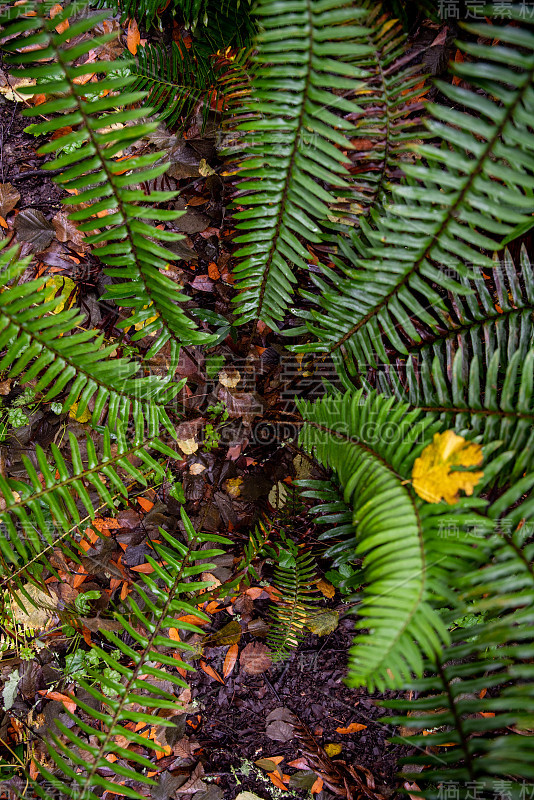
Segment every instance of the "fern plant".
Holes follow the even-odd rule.
[[[133,68],[136,78],[134,89],[148,91],[145,103],[170,127],[176,126],[180,119],[187,120],[198,103],[202,101],[203,119],[205,124],[211,105],[216,108],[219,97],[217,79],[211,60],[207,60],[189,50],[181,43],[172,42],[170,53],[161,45],[147,43],[137,50],[137,63]]]
[[[366,13],[338,0],[329,3],[300,1],[281,13],[278,4],[263,0],[256,9],[262,24],[251,96],[234,112],[236,130],[242,133],[238,146],[240,185],[235,205],[248,207],[234,214],[240,234],[234,241],[242,245],[235,254],[240,260],[235,272],[239,294],[236,299],[238,324],[260,319],[276,330],[290,303],[296,281],[295,268],[307,270],[309,255],[301,240],[320,243],[319,219],[326,217],[329,205],[334,201],[334,194],[323,187],[322,181],[334,189],[347,187],[344,150],[353,148],[347,136],[354,126],[344,116],[358,111],[358,105],[337,90],[357,91],[363,72],[350,61],[362,48],[353,39],[365,30],[359,23]]]
[[[94,246],[94,254],[107,265],[106,273],[119,280],[108,287],[106,297],[124,308],[133,309],[133,313],[119,325],[124,328],[142,324],[142,329],[132,339],[154,334],[155,340],[149,352],[149,358],[170,341],[172,355],[171,364],[176,363],[179,344],[196,344],[209,341],[209,337],[197,331],[194,317],[181,307],[187,299],[165,273],[166,264],[178,257],[158,242],[172,242],[184,237],[154,224],[172,221],[184,213],[158,208],[154,205],[175,198],[175,192],[153,192],[146,196],[138,184],[165,173],[167,166],[159,153],[133,157],[126,162],[116,160],[117,154],[157,127],[157,123],[139,122],[151,110],[129,107],[144,97],[143,93],[126,90],[136,78],[121,66],[117,73],[116,62],[75,63],[96,46],[105,44],[114,34],[92,37],[78,44],[72,36],[87,33],[106,16],[106,12],[78,20],[59,34],[56,28],[70,17],[79,4],[68,5],[60,15],[50,20],[43,5],[35,2],[13,26],[9,25],[13,10],[0,24],[5,24],[3,48],[10,54],[9,62],[23,67],[13,70],[15,75],[35,80],[35,84],[25,87],[25,94],[62,95],[23,112],[29,116],[53,115],[49,120],[32,125],[34,134],[51,134],[69,125],[73,130],[51,140],[40,149],[42,154],[57,153],[55,157],[47,162],[46,168],[64,170],[54,179],[72,194],[67,203],[82,206],[70,218],[81,223],[79,230],[93,233],[85,239]],[[91,95],[88,99],[84,78],[100,72],[104,77],[91,85]],[[67,145],[77,147],[71,152],[62,152]]]
[[[18,247],[12,247],[0,253],[0,323],[2,327],[0,350],[7,352],[0,360],[0,368],[7,377],[17,377],[23,384],[36,379],[35,392],[43,392],[45,403],[52,400],[68,391],[62,407],[66,413],[76,403],[78,415],[82,415],[92,402],[92,422],[97,426],[104,417],[112,429],[120,418],[127,418],[130,411],[148,422],[151,414],[156,414],[162,426],[173,431],[165,406],[170,403],[184,382],[169,384],[154,376],[138,378],[139,364],[126,358],[109,359],[115,345],[103,345],[104,337],[81,326],[84,317],[73,308],[57,312],[56,299],[47,300],[45,288],[47,278],[43,278],[19,284],[19,280],[31,261],[30,257],[21,260],[17,259]]]
[[[191,665],[180,657],[180,653],[191,652],[195,648],[182,637],[190,633],[203,633],[199,627],[181,618],[189,614],[207,621],[208,617],[194,605],[194,600],[213,583],[195,579],[198,574],[215,566],[204,561],[224,553],[218,546],[201,549],[202,545],[229,544],[228,540],[221,536],[196,533],[183,509],[184,540],[177,539],[160,528],[163,544],[154,544],[158,558],[147,557],[154,573],[142,576],[143,585],[136,586],[135,594],[128,594],[125,610],[114,614],[124,634],[119,635],[112,630],[102,631],[109,647],[92,645],[106,669],[90,670],[89,680],[78,678],[77,682],[93,699],[89,704],[75,695],[76,713],[67,712],[72,725],[55,720],[59,734],[51,733],[47,746],[49,755],[57,767],[56,771],[39,764],[40,775],[66,797],[94,800],[103,789],[113,792],[119,788],[126,797],[143,798],[142,788],[157,786],[157,782],[147,774],[153,766],[148,756],[153,752],[165,752],[166,743],[157,738],[148,738],[139,733],[156,725],[159,731],[174,727],[173,719],[181,709],[176,693],[188,686],[177,670],[192,670]],[[32,781],[36,796],[49,800],[50,794],[36,781]],[[131,645],[125,642],[126,633],[131,637]],[[127,761],[133,761],[135,767],[128,766]]]
[[[474,112],[463,111],[443,105],[431,105],[432,118],[427,123],[430,133],[443,144],[420,144],[414,149],[421,159],[418,163],[403,165],[407,180],[391,187],[393,201],[370,226],[362,226],[363,237],[345,253],[351,265],[338,264],[342,276],[336,275],[335,286],[320,278],[314,279],[320,291],[322,310],[306,313],[307,325],[317,341],[300,348],[330,353],[343,375],[346,359],[362,372],[378,360],[388,361],[385,352],[390,348],[407,356],[409,342],[419,343],[443,329],[454,330],[445,299],[447,292],[469,306],[469,291],[462,279],[482,277],[472,267],[492,272],[491,254],[503,239],[521,231],[528,222],[532,201],[531,154],[533,139],[528,125],[533,64],[534,35],[526,28],[482,24],[466,26],[468,33],[500,41],[500,47],[470,43],[459,46],[475,60],[454,65],[454,70],[463,81],[472,83],[473,90],[440,82],[439,87],[450,101]],[[304,295],[314,303],[318,294]],[[332,280],[333,272],[324,272]]]
[[[383,702],[396,713],[389,721],[417,731],[401,741],[418,748],[418,752],[406,758],[405,772],[420,783],[423,778],[426,798],[438,796],[437,786],[455,785],[458,798],[468,797],[469,786],[477,785],[481,796],[496,796],[508,791],[516,798],[530,790],[534,777],[531,736],[534,705],[532,697],[534,626],[531,600],[534,588],[533,581],[532,503],[531,498],[500,519],[495,537],[479,544],[485,549],[487,562],[484,567],[454,576],[453,584],[462,600],[469,620],[455,625],[453,614],[449,619],[452,625],[451,644],[433,660],[426,664],[425,677],[406,686],[416,692],[409,704],[402,698]],[[522,492],[532,486],[533,478],[532,473],[513,490],[513,497],[519,500]],[[499,503],[489,512],[496,516],[502,514],[503,504]],[[424,765],[424,772],[414,772],[415,765]]]
[[[313,586],[317,579],[315,559],[310,551],[301,552],[294,542],[282,533],[278,545],[273,547],[269,546],[265,548],[267,553],[271,555],[275,564],[272,584],[281,596],[271,607],[271,626],[268,638],[268,642],[274,662],[284,659],[302,640],[306,632],[305,626],[314,609],[316,591]]]

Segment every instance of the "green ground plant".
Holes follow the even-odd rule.
[[[534,714],[533,424],[534,354],[534,275],[526,248],[506,249],[532,228],[534,176],[534,33],[518,10],[464,26],[454,82],[440,81],[438,100],[413,117],[405,103],[420,100],[422,75],[406,67],[404,35],[367,5],[340,0],[260,0],[254,12],[258,28],[249,89],[230,108],[235,137],[227,159],[238,169],[235,325],[249,325],[253,337],[259,322],[288,334],[288,345],[316,362],[331,358],[343,386],[315,402],[301,402],[301,447],[332,474],[328,481],[302,480],[303,493],[320,501],[313,513],[326,525],[327,555],[349,589],[359,586],[355,643],[350,651],[347,683],[372,690],[415,689],[418,699],[387,701],[397,723],[418,729],[409,741],[422,750],[406,769],[431,799],[449,779],[467,799],[472,780],[491,798],[505,777],[518,799],[525,781],[534,780],[530,731]],[[30,604],[27,581],[38,582],[55,547],[79,559],[75,527],[127,493],[126,483],[164,480],[168,460],[177,459],[175,426],[168,410],[184,383],[173,379],[182,345],[211,346],[218,339],[201,331],[184,295],[162,269],[177,257],[165,246],[180,237],[164,227],[182,213],[162,208],[177,193],[140,191],[139,184],[166,172],[159,153],[135,157],[126,172],[115,156],[155,127],[132,72],[115,73],[116,62],[74,63],[110,35],[76,41],[107,15],[79,16],[79,3],[50,20],[46,3],[27,3],[4,13],[2,47],[16,74],[36,81],[20,93],[47,95],[47,101],[28,112],[41,118],[34,131],[49,139],[40,152],[55,155],[46,167],[62,170],[57,179],[80,207],[72,215],[112,279],[105,296],[125,312],[124,329],[144,323],[139,335],[155,334],[148,360],[168,346],[168,378],[140,377],[139,358],[110,359],[111,347],[91,331],[80,331],[81,318],[75,308],[59,311],[43,296],[43,280],[18,283],[29,262],[5,246],[0,256],[1,371],[68,410],[75,402],[80,415],[90,407],[100,446],[87,436],[85,457],[71,435],[69,464],[58,447],[36,450],[40,471],[25,457],[26,480],[0,479],[2,584]],[[131,744],[148,745],[126,722],[173,726],[157,712],[176,708],[176,695],[167,687],[186,685],[174,668],[191,669],[171,654],[192,648],[169,635],[169,629],[202,632],[178,616],[199,613],[194,599],[212,583],[196,578],[229,543],[225,537],[195,531],[182,509],[183,538],[162,531],[157,560],[115,618],[135,641],[131,647],[112,629],[104,632],[111,649],[93,646],[101,661],[77,681],[103,711],[81,700],[71,728],[59,721],[49,749],[56,771],[41,765],[41,778],[54,782],[63,796],[91,800],[117,786],[109,775],[153,785],[150,759],[117,743],[119,733]],[[288,603],[281,605],[271,637],[281,653],[297,642],[313,572],[310,559],[286,542],[277,580]],[[309,246],[327,246],[332,259],[311,270]],[[363,130],[377,158],[358,161],[358,142]],[[97,70],[100,78],[89,99],[77,78]],[[433,463],[439,479],[420,478],[421,465]],[[37,778],[32,785],[38,797],[52,798]],[[433,729],[431,750],[419,728]],[[290,311],[301,320],[295,327],[285,325]],[[70,28],[58,34],[58,24],[69,18]],[[466,446],[469,460],[453,457]]]

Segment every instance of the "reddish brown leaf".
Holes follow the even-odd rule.
[[[240,656],[240,662],[241,666],[246,673],[252,675],[257,675],[263,673],[271,667],[272,663],[270,652],[265,644],[253,642],[246,645]]]

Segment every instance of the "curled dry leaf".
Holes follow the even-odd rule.
[[[13,210],[20,199],[20,193],[13,187],[11,183],[0,183],[0,215],[5,218],[9,212]]]
[[[363,730],[367,728],[366,725],[354,722],[350,724],[346,727],[337,727],[336,732],[343,734],[349,734]]]
[[[241,666],[246,673],[250,675],[257,675],[263,673],[271,667],[272,663],[272,659],[268,647],[261,643],[252,642],[245,646],[240,656],[240,662]]]
[[[484,473],[480,471],[475,472],[452,470],[456,467],[469,467],[478,466],[482,463],[483,457],[481,446],[475,443],[468,442],[461,436],[456,435],[452,430],[448,430],[443,433],[436,433],[433,438],[433,442],[424,449],[420,457],[415,460],[412,473],[412,480],[414,489],[420,497],[430,503],[437,503],[443,500],[451,505],[459,501],[459,491],[463,490],[468,495],[472,495],[474,487],[478,484]]]
[[[241,376],[239,372],[234,368],[226,368],[220,372],[219,376],[219,380],[222,385],[227,388],[236,388],[238,384],[241,380]]]

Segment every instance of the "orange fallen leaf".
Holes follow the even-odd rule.
[[[366,729],[367,727],[366,725],[354,722],[350,724],[346,727],[337,727],[336,732],[343,734],[348,734],[360,731]]]
[[[146,512],[148,512],[152,509],[154,504],[150,501],[143,497],[137,497],[137,500],[142,509]]]
[[[238,644],[232,644],[228,649],[227,653],[225,657],[223,668],[223,675],[225,679],[230,675],[234,668],[238,655]]]
[[[59,24],[54,28],[59,35],[69,28],[69,23],[68,18]],[[52,19],[64,10],[60,4],[55,4],[50,10],[50,18]]]
[[[117,519],[111,518],[100,518],[96,519],[91,523],[94,528],[100,532],[107,530],[120,528],[120,524]]]
[[[212,667],[201,660],[199,663],[200,667],[205,673],[211,677],[224,685],[224,681],[218,673]]]
[[[68,696],[56,691],[51,691],[44,689],[38,691],[38,693],[50,699],[62,702],[65,708],[73,714],[78,704]]]
[[[321,777],[317,777],[316,781],[315,781],[310,790],[312,794],[318,794],[322,791],[323,787],[323,781]]]
[[[0,224],[3,228],[7,229],[8,227],[8,225],[4,217],[0,216]]]
[[[150,563],[145,563],[129,568],[133,571],[140,573],[146,574],[150,574],[154,572],[154,568]]]
[[[218,602],[216,601],[210,601],[207,605],[205,609],[206,613],[211,614],[217,613],[219,611],[223,610],[223,607],[219,607]]]
[[[287,787],[279,776],[276,772],[267,773],[269,778],[276,787],[284,791],[288,791]]]
[[[140,34],[136,20],[133,18],[128,22],[127,37],[127,47],[131,54],[135,55],[140,42]]]
[[[87,579],[88,575],[83,566],[79,565],[77,570],[78,574],[75,575],[73,582],[73,588],[77,588]]]
[[[495,717],[495,713],[493,712],[479,712],[480,716],[490,718]]]
[[[219,280],[220,278],[220,273],[218,268],[215,262],[209,262],[208,267],[208,274],[210,279],[215,280]]]
[[[262,593],[263,591],[263,587],[251,587],[246,590],[245,589],[244,595],[245,594],[254,600],[258,598]]]
[[[479,696],[480,699],[484,698],[487,692],[487,688],[484,688],[480,691]]]
[[[201,626],[205,626],[209,622],[196,616],[191,614],[189,614],[178,618],[178,621],[189,623],[195,625]]]

